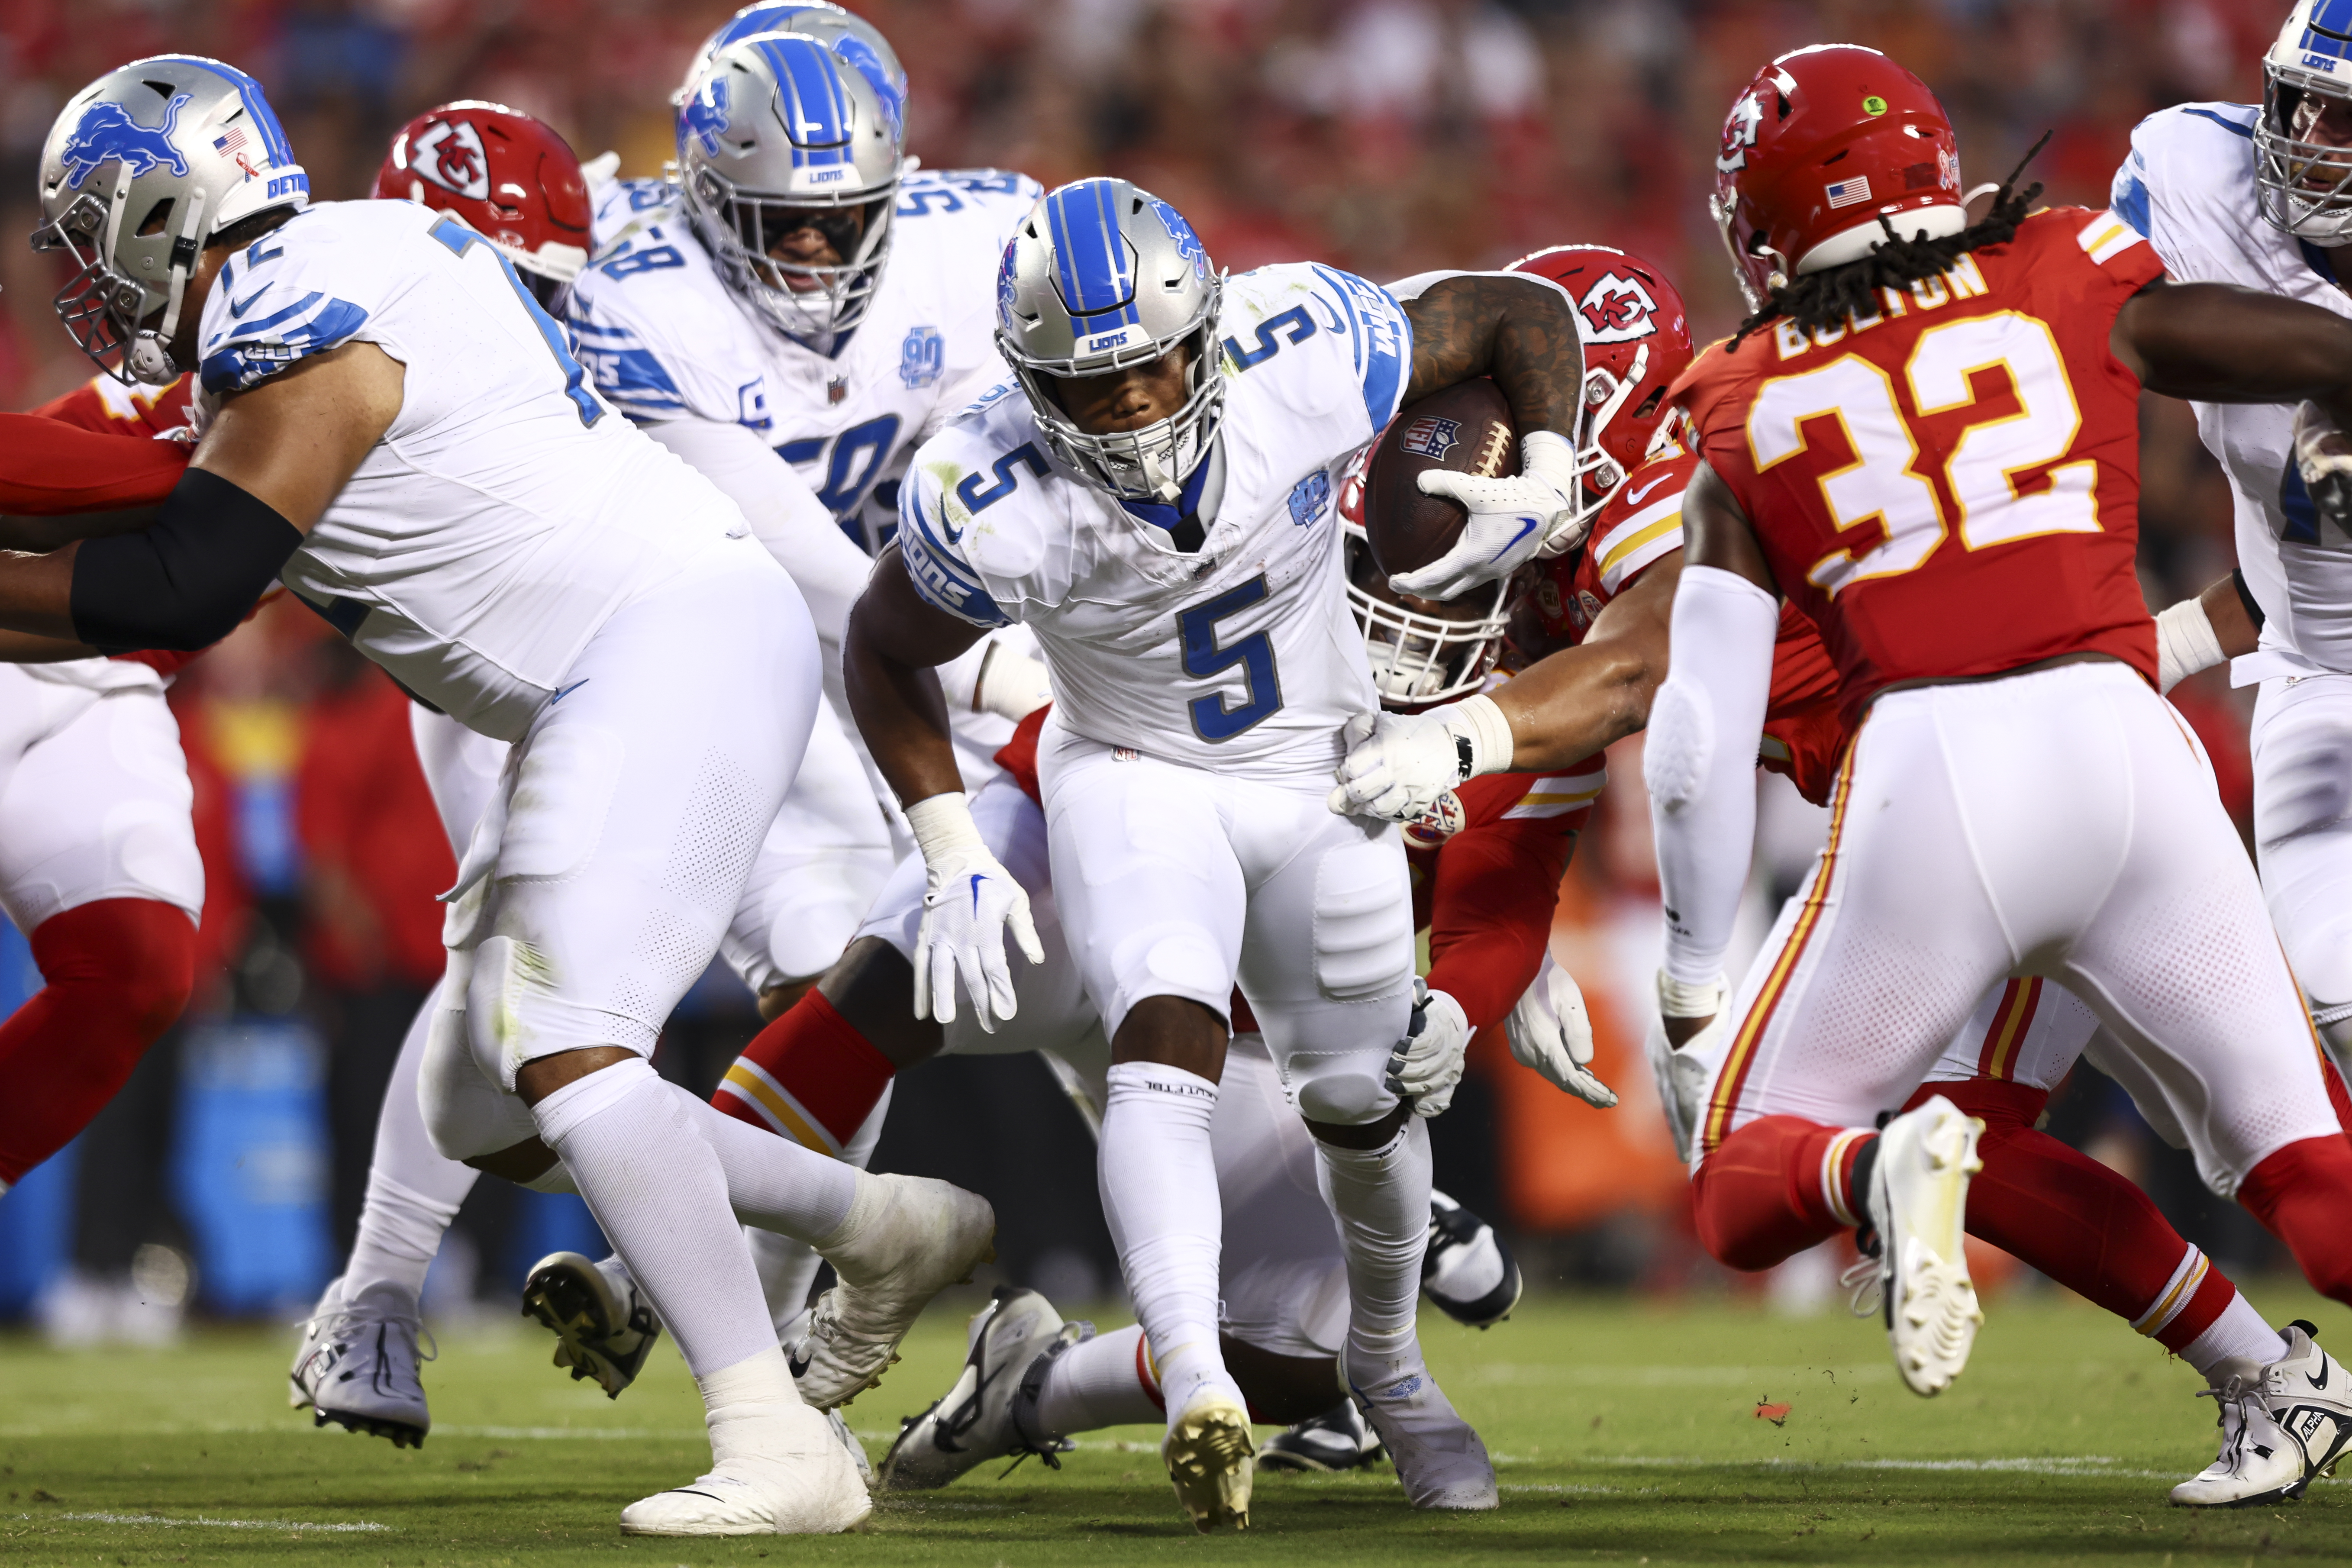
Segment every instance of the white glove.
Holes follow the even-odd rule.
[[[1620,1097],[1589,1069],[1594,1054],[1593,1035],[1583,999],[1572,976],[1546,953],[1538,975],[1507,1017],[1506,1029],[1513,1058],[1560,1089],[1598,1109],[1614,1108]]]
[[[1523,471],[1516,477],[1485,478],[1437,468],[1424,470],[1416,481],[1423,493],[1454,500],[1470,513],[1454,545],[1441,557],[1414,572],[1391,575],[1389,586],[1399,593],[1442,601],[1507,576],[1537,555],[1554,556],[1580,542],[1591,519],[1572,503],[1580,485],[1572,443],[1556,433],[1538,430],[1521,438]]]
[[[2352,526],[2352,437],[2341,430],[2316,405],[2307,402],[2298,406],[2291,435],[2296,467],[2313,502],[2320,513],[2341,527]]]
[[[1017,1003],[1003,946],[1008,927],[1030,963],[1042,965],[1045,957],[1032,918],[1027,894],[988,848],[976,827],[962,792],[950,792],[919,800],[904,813],[926,863],[927,883],[923,913],[913,953],[915,1016],[950,1024],[956,1017],[955,984],[960,972],[981,1028],[992,1034],[996,1022],[1014,1016]]]
[[[1389,1066],[1385,1083],[1391,1092],[1411,1101],[1415,1115],[1433,1119],[1449,1108],[1454,1092],[1463,1075],[1472,1030],[1459,1003],[1444,991],[1432,991],[1416,976],[1414,1005],[1406,1037],[1396,1043]]]
[[[1471,776],[1508,770],[1515,747],[1508,721],[1491,699],[1482,694],[1414,714],[1358,714],[1346,721],[1341,738],[1349,750],[1334,773],[1339,783],[1326,801],[1334,815],[1375,816],[1401,823],[1425,816],[1445,792]]]
[[[1662,970],[1657,975],[1661,1015],[1653,1019],[1644,1039],[1644,1049],[1656,1080],[1657,1090],[1679,1160],[1689,1164],[1699,1122],[1705,1111],[1706,1092],[1727,1027],[1727,984],[1719,977],[1705,985],[1690,985],[1674,980]],[[1665,1034],[1664,1018],[1710,1017],[1711,1021],[1679,1048],[1673,1046]]]

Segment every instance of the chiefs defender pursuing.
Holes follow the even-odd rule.
[[[1609,312],[1625,340],[1609,350],[1592,341],[1612,328],[1588,310],[1588,363],[1634,383],[1636,395],[1599,435],[1599,445],[1632,470],[1597,477],[1614,489],[1584,550],[1541,563],[1516,603],[1511,642],[1535,663],[1486,696],[1511,728],[1512,755],[1478,757],[1477,765],[1565,769],[1644,724],[1668,658],[1668,610],[1683,562],[1683,494],[1700,464],[1677,440],[1684,427],[1643,390],[1675,381],[1692,359],[1679,297],[1656,268],[1603,247],[1562,247],[1513,264],[1543,270],[1584,304],[1608,305],[1641,289],[1653,308],[1632,324]],[[2068,991],[2031,978],[1992,985],[1913,1099],[1941,1093],[1988,1125],[1979,1148],[1986,1170],[1971,1186],[1967,1228],[2127,1321],[2221,1386],[2238,1363],[2279,1358],[2287,1346],[2200,1250],[2181,1239],[2139,1188],[2034,1127],[2051,1091],[2092,1041],[2095,1020]],[[1758,762],[1790,777],[1807,800],[1827,805],[1851,730],[1840,710],[1840,677],[1811,622],[1789,604],[1775,626],[1771,684]],[[1455,733],[1480,733],[1447,706],[1432,709],[1358,748],[1341,772],[1353,810],[1385,809],[1414,801],[1456,778]],[[1654,1029],[1648,1043],[1679,1151],[1685,1159],[1725,1030],[1719,1024],[1678,1052]],[[1563,1026],[1543,1011],[1540,985],[1512,1017],[1515,1051],[1524,1029],[1549,1041],[1580,1032],[1580,1016]],[[2247,1478],[2206,1474],[2174,1492],[2184,1502],[2242,1501]],[[2165,1108],[2133,1060],[2098,1055],[2161,1122]],[[1690,987],[1685,1008],[1703,1018],[1722,1009],[1722,986]],[[2231,1468],[2242,1423],[2225,1417],[2222,1471]],[[1418,768],[1415,745],[1433,737],[1443,767]],[[1654,333],[1648,363],[1635,369],[1630,343]],[[1589,404],[1607,407],[1615,387],[1603,385]],[[1662,988],[1670,1007],[1685,1000],[1671,982]]]
[[[1795,918],[1743,985],[1700,1133],[1696,1184],[1702,1237],[1717,1257],[1755,1268],[1865,1218],[1874,1232],[1896,1367],[1915,1391],[1937,1393],[1963,1367],[1980,1318],[1958,1234],[1980,1126],[1940,1095],[1873,1130],[1923,1079],[1988,986],[2017,975],[2065,983],[2165,1091],[2209,1182],[2279,1231],[2322,1290],[2352,1300],[2352,1259],[2338,1219],[2352,1198],[2352,1154],[2326,1089],[2318,1046],[2194,738],[2155,693],[2155,634],[2134,575],[2138,389],[2233,402],[2312,402],[2335,427],[2352,417],[2352,326],[2329,312],[2221,287],[2166,285],[2156,258],[2121,219],[2076,208],[2036,212],[2005,185],[1981,224],[1967,224],[1952,130],[1927,88],[1874,51],[1840,46],[1796,51],[1761,70],[1733,107],[1718,159],[1717,213],[1758,313],[1687,381],[1703,462],[1684,500],[1689,554],[1675,603],[1670,674],[1654,704],[1646,764],[1668,897],[1666,971],[1676,985],[1717,984],[1753,835],[1748,748],[1760,731],[1781,593],[1819,626],[1856,728],[1837,783],[1831,837]],[[2352,1403],[2326,1411],[2310,1467],[2330,1464],[2352,1431]],[[2295,1326],[2280,1365],[2329,1378],[2334,1363]]]
[[[119,1090],[142,1056],[179,1016],[192,986],[204,879],[190,819],[192,798],[175,721],[163,700],[163,682],[192,655],[141,653],[110,659],[73,642],[8,632],[0,638],[0,907],[27,937],[45,984],[0,1026],[0,1194],[72,1139]],[[92,383],[29,415],[0,415],[0,549],[48,551],[69,535],[46,518],[119,511],[123,529],[142,526],[181,478],[190,448],[174,441],[118,438],[162,435],[184,420],[185,387],[126,394],[113,383]]]

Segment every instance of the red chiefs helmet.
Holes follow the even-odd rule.
[[[372,194],[378,199],[406,199],[459,216],[524,273],[542,304],[553,309],[585,264],[591,245],[592,209],[578,158],[563,139],[542,122],[510,108],[484,100],[458,100],[431,109],[413,120],[394,137]]]
[[[1586,501],[1595,513],[1647,457],[1667,416],[1665,391],[1695,356],[1683,299],[1661,269],[1620,249],[1577,244],[1538,250],[1512,263],[1508,269],[1549,278],[1565,289],[1580,311],[1584,368],[1580,405],[1586,423],[1578,439],[1579,466],[1586,479]]]
[[[1751,310],[1795,277],[1858,260],[1886,240],[1885,218],[1903,238],[1948,237],[1966,227],[1956,136],[1939,100],[1921,80],[1878,51],[1851,45],[1820,45],[1785,54],[1759,71],[1732,104],[1716,161],[1717,190],[1710,203]]]

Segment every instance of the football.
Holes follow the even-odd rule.
[[[1363,518],[1374,560],[1384,574],[1414,571],[1439,557],[1455,541],[1468,516],[1464,507],[1451,500],[1422,493],[1418,476],[1433,468],[1492,478],[1512,470],[1518,440],[1506,397],[1492,381],[1480,377],[1444,388],[1401,411],[1377,445],[1365,482]]]

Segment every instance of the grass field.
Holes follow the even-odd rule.
[[[667,1347],[618,1404],[549,1368],[544,1341],[488,1333],[446,1344],[426,1379],[437,1426],[421,1452],[311,1425],[284,1404],[285,1340],[266,1332],[209,1332],[179,1351],[58,1353],[22,1335],[0,1341],[0,1563],[197,1563],[541,1565],[777,1563],[1059,1565],[1181,1561],[1286,1564],[1426,1563],[2251,1563],[2258,1557],[2352,1561],[2352,1485],[2321,1482],[2301,1504],[2214,1514],[2168,1509],[2166,1488],[2211,1458],[2211,1410],[2188,1370],[2087,1305],[2046,1295],[1996,1303],[1968,1373],[1950,1394],[1922,1402],[1897,1384],[1875,1325],[1834,1315],[1789,1321],[1727,1305],[1563,1299],[1533,1303],[1489,1334],[1427,1324],[1433,1368],[1496,1454],[1504,1507],[1484,1517],[1415,1516],[1387,1470],[1349,1478],[1261,1477],[1247,1535],[1200,1540],[1181,1524],[1146,1428],[1095,1435],[1055,1475],[1033,1461],[1002,1479],[992,1465],[942,1493],[883,1500],[865,1531],[845,1538],[705,1542],[625,1541],[614,1519],[628,1500],[695,1475],[707,1455],[689,1378]],[[887,1382],[848,1411],[877,1458],[900,1413],[919,1408],[946,1385],[961,1353],[958,1301],[929,1313]],[[2286,1287],[2253,1292],[2274,1320],[2303,1313],[2352,1339],[2342,1311]],[[1759,1404],[1790,1405],[1781,1426],[1758,1416]]]

